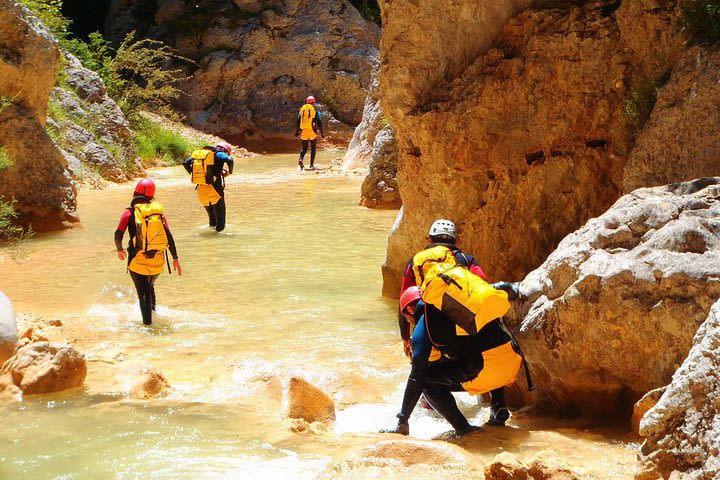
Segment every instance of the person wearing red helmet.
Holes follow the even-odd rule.
[[[313,95],[307,97],[306,104],[302,106],[298,113],[296,124],[295,137],[300,137],[301,141],[301,149],[298,164],[301,170],[304,170],[304,158],[307,152],[309,144],[311,151],[309,169],[314,169],[314,162],[316,155],[316,147],[317,131],[324,138],[321,112],[313,106],[316,102]]]
[[[417,278],[417,273],[423,271],[414,267],[415,258],[423,256],[419,253],[408,262],[402,284],[401,297],[398,316],[401,336],[406,355],[411,356],[411,370],[408,378],[396,428],[382,429],[380,433],[392,433],[409,434],[409,418],[421,396],[452,425],[458,435],[463,435],[481,428],[470,424],[458,408],[452,391],[466,391],[474,395],[491,392],[491,413],[487,425],[504,425],[509,416],[509,412],[505,405],[504,386],[513,382],[519,370],[522,352],[498,319],[493,320],[474,335],[458,335],[455,321],[448,314],[431,304],[423,302],[420,294],[423,278]],[[426,250],[440,246],[452,256],[452,263],[463,267],[483,279],[485,275],[476,260],[455,246],[456,239],[454,222],[441,219],[432,224],[429,234],[431,243]],[[494,289],[506,291],[509,300],[516,299],[519,294],[516,286],[503,281],[492,285]]]
[[[225,185],[224,177],[233,173],[234,162],[231,156],[232,146],[226,142],[219,142],[215,147],[209,146],[193,151],[190,158],[183,162],[183,166],[190,175],[192,183],[195,184],[199,200],[204,207],[207,213],[210,227],[219,232],[225,229],[226,221],[226,207],[224,191]],[[227,170],[224,169],[227,164]]]
[[[173,258],[173,269],[182,276],[182,269],[178,259],[176,247],[161,205],[155,198],[155,185],[152,179],[144,179],[139,181],[134,191],[130,206],[123,211],[114,236],[117,255],[120,260],[127,260],[127,269],[134,283],[138,296],[143,323],[149,326],[152,322],[152,313],[155,309],[156,300],[154,284],[159,275],[163,271],[169,250]],[[130,231],[127,252],[123,249],[122,240],[126,230]]]

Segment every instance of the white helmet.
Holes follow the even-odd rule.
[[[429,236],[433,237],[434,236],[447,235],[455,239],[455,224],[451,221],[443,219],[439,219],[434,222],[431,227],[429,231]]]

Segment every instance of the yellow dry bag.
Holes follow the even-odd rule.
[[[168,241],[163,216],[163,207],[158,201],[153,201],[149,203],[140,203],[134,206],[134,214],[136,226],[135,246],[137,252],[143,252],[148,253],[162,251],[168,248]]]
[[[200,149],[192,152],[192,169],[191,180],[193,184],[200,185],[205,185],[213,183],[214,179],[214,176],[212,172],[212,167],[214,164],[215,152],[208,149]]]
[[[423,301],[436,307],[452,319],[456,326],[456,334],[461,336],[477,334],[486,324],[504,315],[510,308],[507,293],[494,288],[482,279],[457,263],[451,250],[444,246],[438,245],[419,252],[413,259],[413,268],[417,282],[421,284],[421,295]]]
[[[316,112],[314,107],[310,104],[305,104],[300,110],[300,130],[313,130],[315,126],[315,122]]]

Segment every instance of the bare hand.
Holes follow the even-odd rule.
[[[173,267],[176,272],[177,272],[178,276],[181,276],[182,274],[182,269],[178,259],[174,259],[173,262]]]
[[[126,260],[127,256],[127,252],[126,254],[125,250],[117,250],[117,255],[120,260]]]
[[[409,340],[403,339],[403,349],[404,353],[408,358],[412,358],[412,348]]]

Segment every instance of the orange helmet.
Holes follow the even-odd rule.
[[[400,309],[402,313],[405,313],[405,309],[413,303],[421,299],[420,288],[416,286],[412,286],[403,291],[400,297]]]
[[[154,197],[155,191],[155,185],[153,179],[147,178],[139,181],[135,189],[134,193],[137,195],[142,195],[148,197]]]
[[[309,104],[316,103],[316,99],[312,95],[307,97],[306,102],[307,103]]]

